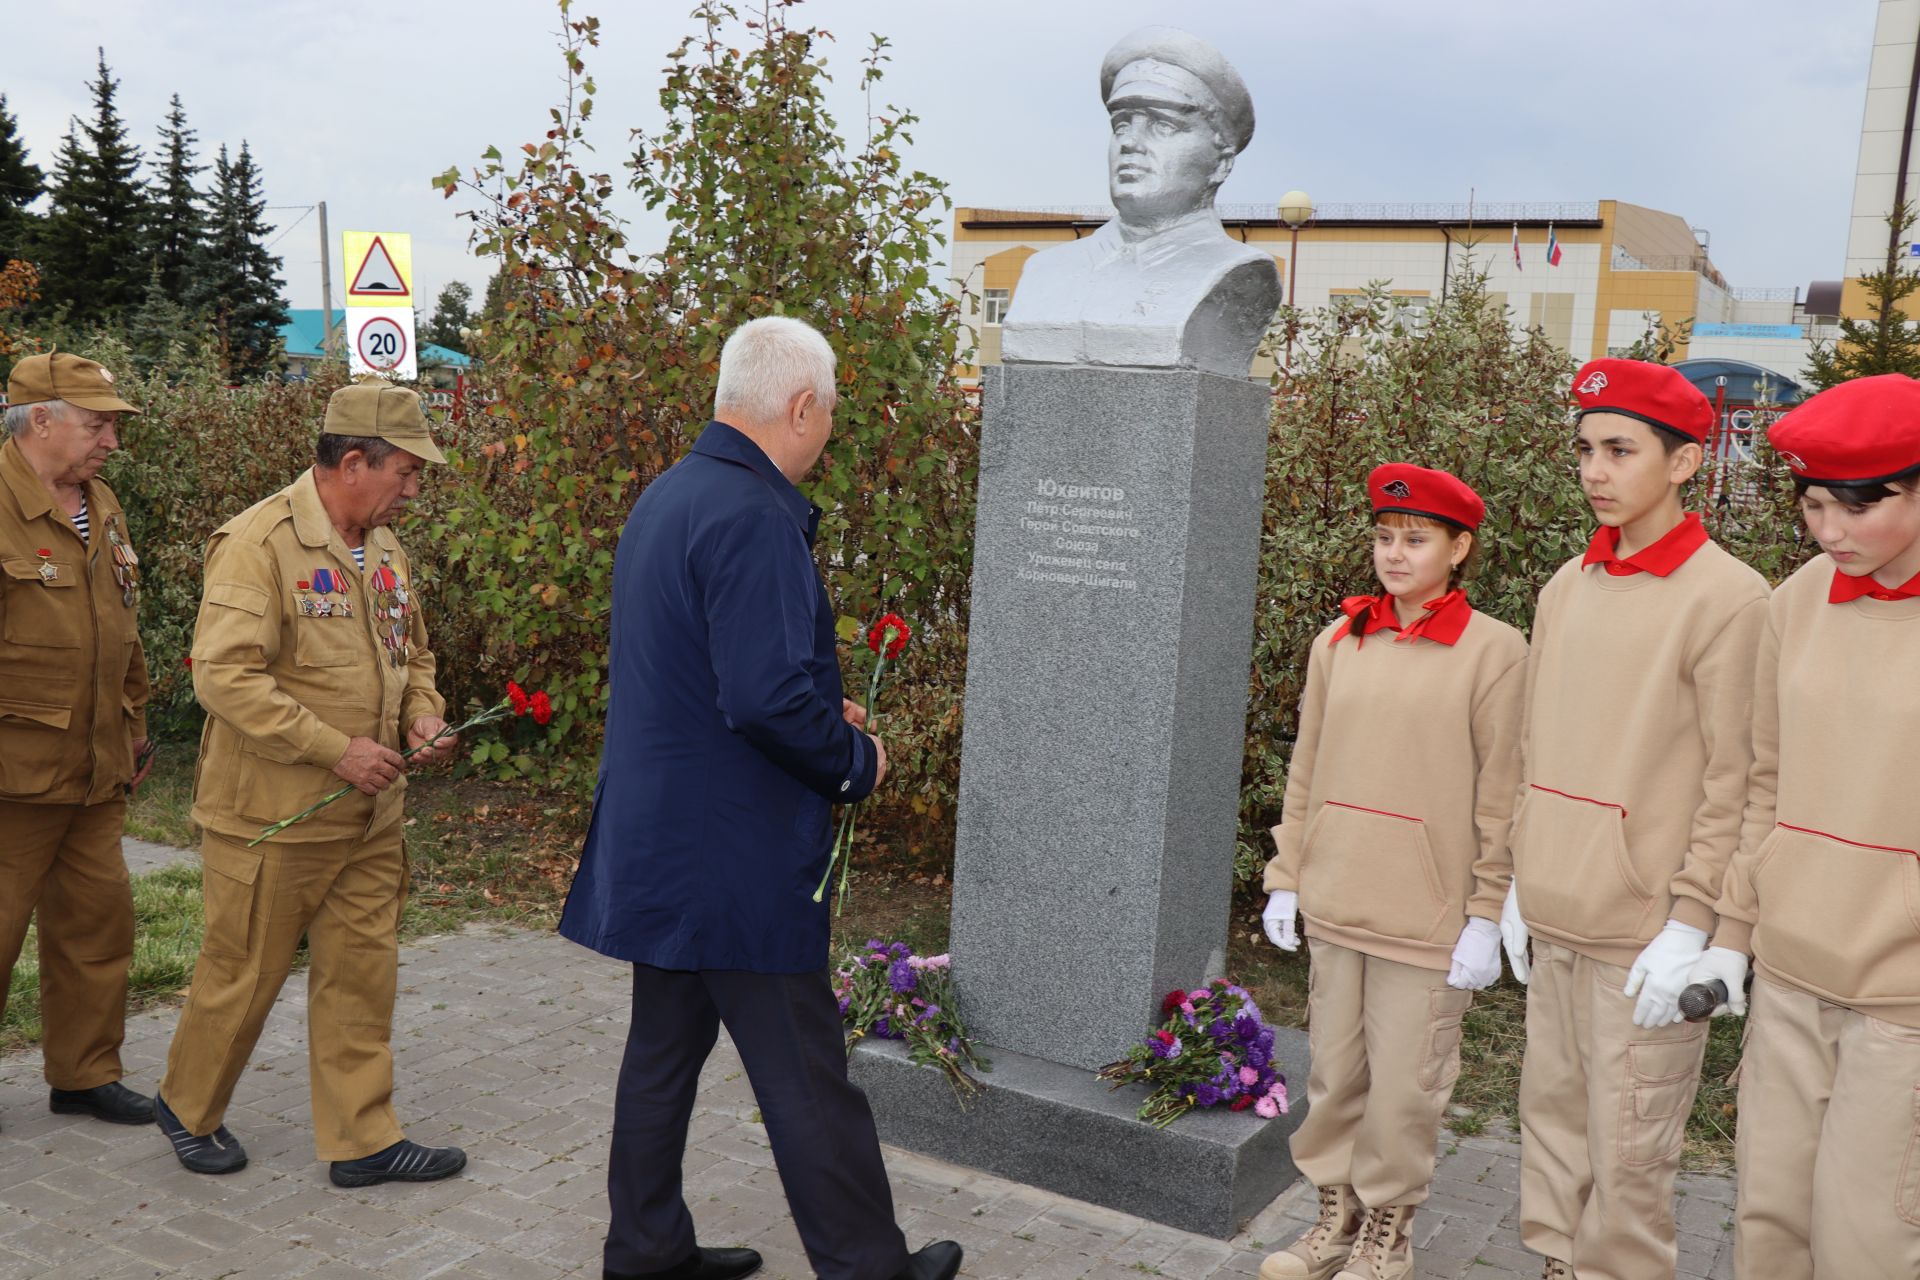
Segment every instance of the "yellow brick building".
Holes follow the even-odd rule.
[[[1580,361],[1626,348],[1654,322],[1694,321],[1697,335],[1689,355],[1738,356],[1795,377],[1804,363],[1805,336],[1786,331],[1798,321],[1795,290],[1731,290],[1683,217],[1617,200],[1563,204],[1351,204],[1320,207],[1295,237],[1272,205],[1219,205],[1223,225],[1231,236],[1270,249],[1296,307],[1314,308],[1383,280],[1412,316],[1440,299],[1465,254],[1489,272],[1489,289],[1509,310],[1516,328],[1536,327]],[[1106,208],[956,209],[951,240],[952,279],[964,295],[979,365],[999,363],[1000,323],[1016,301],[1025,260],[1042,247],[1088,235],[1112,215]],[[1562,250],[1557,267],[1546,259],[1550,232]],[[1516,226],[1520,250],[1518,264],[1512,249]]]

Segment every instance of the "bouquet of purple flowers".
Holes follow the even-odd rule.
[[[1151,1084],[1154,1089],[1137,1113],[1140,1119],[1163,1128],[1190,1109],[1224,1106],[1236,1111],[1251,1109],[1265,1120],[1288,1111],[1286,1079],[1273,1063],[1274,1033],[1265,1023],[1255,1002],[1247,990],[1218,978],[1205,988],[1168,993],[1162,1004],[1163,1024],[1120,1060],[1102,1068],[1097,1075],[1117,1088],[1130,1082]]]
[[[936,1067],[946,1074],[961,1105],[981,1087],[967,1069],[988,1069],[989,1063],[975,1052],[953,1005],[950,958],[946,955],[918,957],[905,942],[871,939],[861,951],[850,954],[836,971],[835,988],[850,1050],[865,1035],[904,1042],[914,1063]]]

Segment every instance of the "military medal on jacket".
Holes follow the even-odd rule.
[[[139,559],[128,539],[122,536],[119,527],[120,516],[116,515],[109,519],[107,534],[114,577],[122,593],[123,605],[131,609],[138,599],[139,573]]]
[[[396,667],[404,666],[409,659],[410,649],[407,642],[412,605],[411,594],[405,581],[398,576],[391,563],[391,556],[383,552],[381,564],[367,576],[373,594],[374,624],[383,644],[389,652],[389,661]]]
[[[303,616],[315,618],[350,618],[354,616],[348,581],[343,572],[322,566],[313,570],[307,578],[296,581],[295,588],[296,607]]]

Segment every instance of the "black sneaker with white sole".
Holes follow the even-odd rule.
[[[155,1120],[162,1133],[168,1138],[179,1161],[189,1171],[205,1174],[221,1174],[235,1172],[245,1167],[248,1159],[242,1146],[223,1124],[209,1135],[197,1136],[190,1133],[157,1094],[154,1099]]]
[[[444,1179],[460,1172],[466,1165],[465,1152],[455,1147],[426,1147],[408,1140],[403,1140],[379,1152],[356,1160],[331,1162],[330,1178],[334,1185],[342,1187],[361,1187],[389,1181],[423,1182]]]

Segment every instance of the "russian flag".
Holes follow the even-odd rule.
[[[1561,260],[1562,252],[1552,224],[1550,222],[1546,257],[1550,266],[1558,266]]]
[[[1516,270],[1523,270],[1523,265],[1517,220],[1512,226],[1512,252]]]

